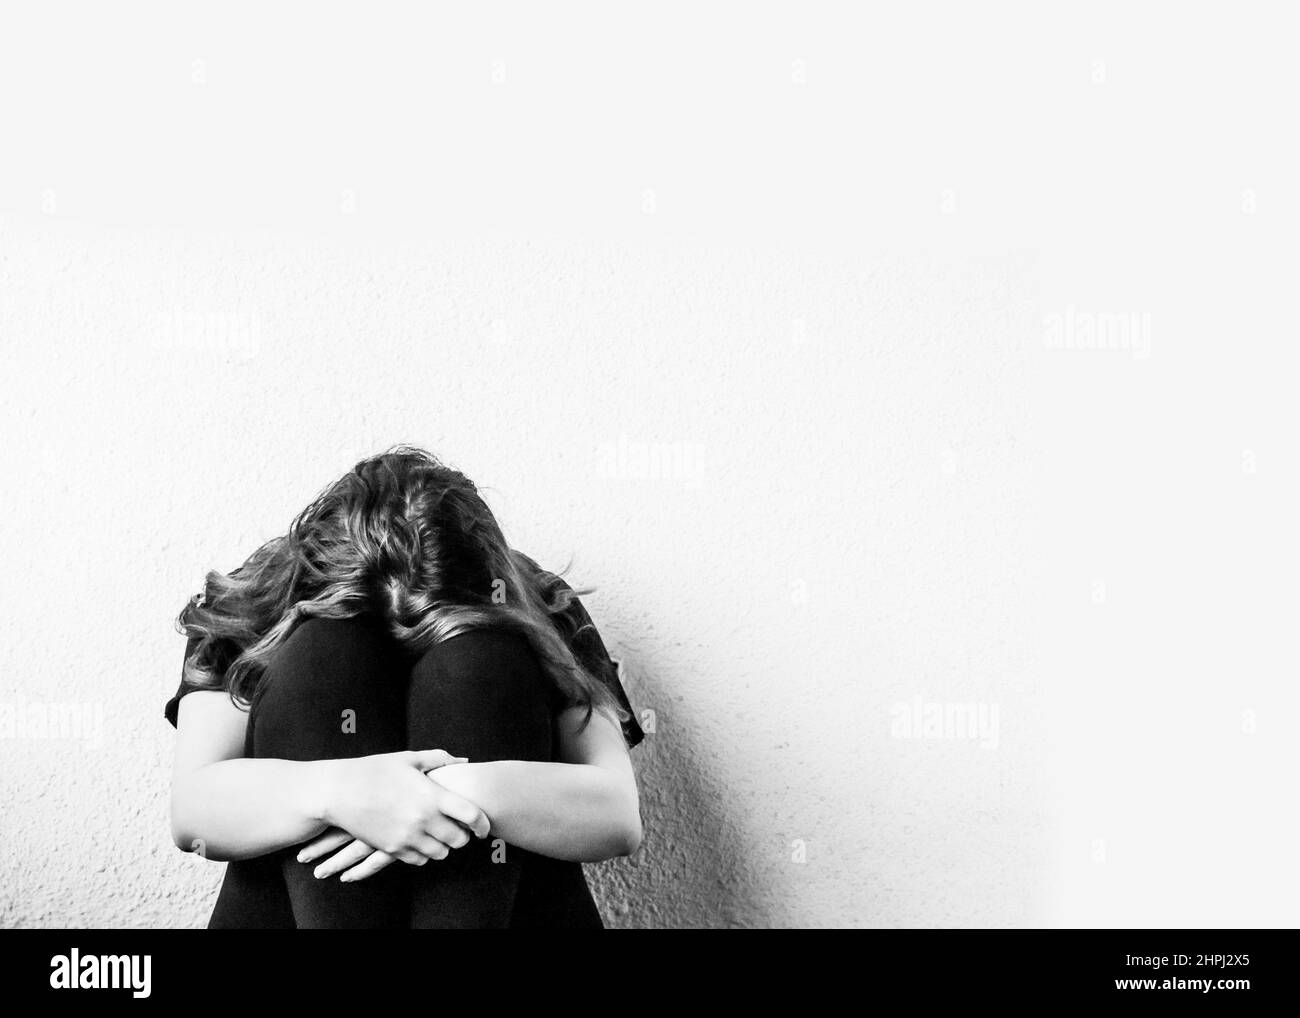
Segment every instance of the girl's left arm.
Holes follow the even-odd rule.
[[[560,762],[502,761],[446,765],[427,776],[448,790],[478,805],[491,821],[491,837],[500,837],[507,843],[552,858],[591,863],[634,853],[641,842],[642,830],[637,787],[626,743],[617,723],[597,711],[583,728],[584,709],[572,708],[559,716]]]

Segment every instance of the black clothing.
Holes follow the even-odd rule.
[[[611,658],[595,626],[580,600],[574,595],[565,610],[550,617],[586,669],[609,689],[629,718],[622,723],[624,737],[630,749],[643,741],[644,734],[619,678],[617,662]],[[180,698],[189,692],[204,688],[190,683],[183,675],[177,691],[164,705],[164,717],[175,728]],[[520,555],[523,560],[545,584],[552,584],[558,588],[570,589],[563,579],[542,569],[531,558]],[[186,644],[185,660],[189,659],[198,643],[198,639],[192,638]]]
[[[477,763],[498,759],[553,760],[559,747],[553,723],[564,705],[522,635],[495,629],[473,630],[433,646],[412,665],[372,616],[343,620],[309,620],[298,627],[277,652],[253,696],[244,750],[247,757],[306,760],[347,758],[406,749],[443,749]],[[486,927],[599,928],[603,925],[579,864],[547,858],[488,838],[453,851],[450,857],[417,868],[398,862],[364,881],[315,880],[312,864],[297,863],[295,845],[257,858],[230,862],[208,928],[409,928]],[[622,727],[629,746],[644,739],[610,658],[577,598],[556,624],[585,665],[608,686],[630,717]],[[197,687],[184,681],[164,711],[174,725],[180,698]],[[353,711],[354,730],[343,731],[342,712]],[[187,658],[199,641],[190,640]]]

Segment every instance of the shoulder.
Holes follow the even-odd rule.
[[[201,642],[201,638],[197,636],[190,636],[187,640],[182,660],[181,676],[177,690],[164,706],[164,717],[174,727],[178,727],[178,714],[180,702],[187,694],[210,688],[194,682],[188,675],[188,667]]]

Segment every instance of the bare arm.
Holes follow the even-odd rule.
[[[430,852],[466,844],[465,826],[480,837],[487,834],[487,818],[473,803],[427,779],[425,773],[456,759],[440,750],[393,753],[351,759],[303,762],[242,756],[247,717],[224,692],[194,691],[183,697],[179,708],[171,800],[171,836],[179,848],[219,861],[256,857],[307,840],[334,826],[383,846],[392,856],[414,863]]]
[[[309,839],[326,828],[321,764],[279,760],[255,760],[242,758],[247,716],[221,691],[195,691],[180,700],[171,795],[171,831],[177,847],[220,861],[256,856]]]
[[[637,851],[642,833],[638,793],[629,754],[619,727],[603,714],[594,713],[585,729],[578,731],[584,711],[573,708],[560,716],[561,762],[504,761],[452,764],[429,775],[436,783],[480,805],[491,821],[491,834],[521,848],[558,859],[586,862],[601,861]]]
[[[578,731],[584,711],[575,708],[560,716],[561,762],[508,761],[450,764],[429,775],[434,782],[481,805],[490,819],[492,835],[539,854],[570,861],[596,862],[636,852],[642,835],[638,793],[626,743],[618,726],[602,714],[594,714],[585,729]],[[326,832],[297,856],[303,863],[314,864],[317,877],[341,875],[343,880],[363,880],[394,862],[392,856],[342,831]]]

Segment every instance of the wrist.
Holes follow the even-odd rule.
[[[501,762],[472,763],[450,764],[428,772],[426,776],[444,789],[475,804],[487,815],[495,831],[496,815],[500,807],[493,793],[494,788],[492,777]]]
[[[303,767],[304,779],[302,783],[302,808],[307,817],[314,822],[330,826],[336,826],[334,818],[339,777],[338,766],[342,761],[330,760],[304,762]]]

